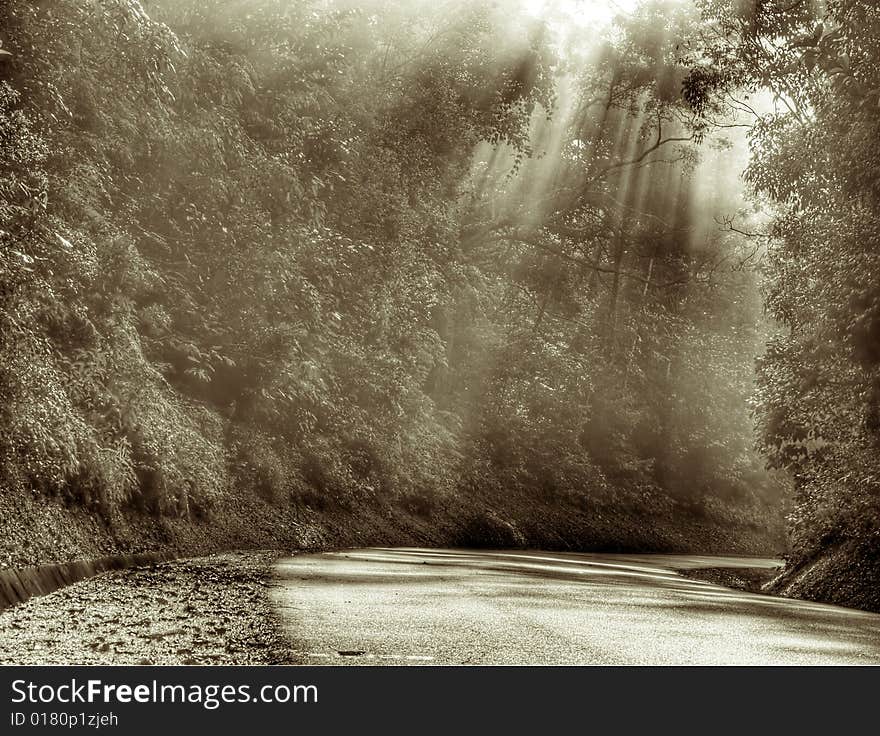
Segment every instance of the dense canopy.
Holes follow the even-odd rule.
[[[879,12],[867,2],[682,2],[647,0],[608,11],[603,3],[354,2],[247,0],[10,0],[0,11],[0,483],[8,493],[41,493],[113,518],[133,512],[211,522],[246,498],[332,524],[374,513],[421,535],[426,524],[453,530],[452,543],[620,548],[778,549],[785,505],[797,554],[810,555],[833,541],[878,538],[880,379],[876,146],[880,95]]]

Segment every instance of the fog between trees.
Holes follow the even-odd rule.
[[[452,525],[465,543],[658,548],[748,545],[780,549],[783,505],[789,506],[797,550],[815,549],[829,539],[874,535],[874,361],[871,214],[876,186],[858,153],[873,139],[875,48],[853,14],[875,12],[856,2],[839,2],[814,40],[820,9],[767,2],[759,12],[718,3],[646,2],[609,12],[607,3],[339,2],[108,0],[30,3],[13,0],[2,9],[0,231],[0,479],[9,493],[40,493],[90,508],[110,521],[121,511],[210,520],[239,496],[355,523],[364,508],[388,514],[407,526]],[[839,253],[862,270],[850,281],[839,268]],[[841,477],[854,456],[859,479]],[[849,67],[831,66],[847,48]]]

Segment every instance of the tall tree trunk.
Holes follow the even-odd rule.
[[[644,314],[648,291],[651,281],[655,257],[653,255],[649,261],[644,287],[642,292],[641,309],[642,314]],[[627,385],[636,348],[639,341],[639,337],[637,333],[633,338],[633,340],[626,365],[624,380],[624,390]]]
[[[624,259],[626,240],[625,227],[621,224],[621,230],[615,242],[613,257],[613,277],[607,317],[607,327],[606,338],[609,349],[613,352],[616,342],[618,307],[620,292],[621,272]]]

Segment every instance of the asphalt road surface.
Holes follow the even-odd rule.
[[[679,576],[675,569],[707,567],[767,567],[779,565],[775,560],[673,555],[622,555],[378,548],[290,557],[278,562],[272,597],[294,649],[297,664],[397,665],[402,664],[831,664],[880,663],[880,615],[825,605],[742,592]]]

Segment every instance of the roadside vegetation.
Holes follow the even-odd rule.
[[[823,22],[806,3],[766,3],[750,15],[717,3],[646,2],[585,41],[557,21],[514,7],[470,2],[339,3],[225,0],[9,0],[0,11],[0,480],[6,506],[63,505],[89,515],[109,534],[157,519],[168,544],[190,528],[220,529],[209,544],[261,543],[240,529],[310,528],[284,538],[324,544],[381,541],[652,550],[780,551],[786,510],[796,560],[816,556],[831,545],[877,542],[877,481],[876,218],[877,20],[864,2],[837,2]],[[770,114],[742,97],[777,92]]]
[[[787,574],[776,585],[777,591],[880,610],[880,392],[880,230],[880,186],[877,143],[880,122],[880,7],[863,0],[836,0],[832,2],[766,3],[752,13],[721,2],[703,2],[706,42],[693,89],[702,106],[747,105],[749,94],[773,95],[776,111],[756,117],[750,130],[751,158],[745,181],[772,206],[773,217],[759,237],[768,243],[764,273],[765,307],[779,327],[758,364],[756,410],[760,447],[771,467],[783,470],[794,483],[788,527],[793,552]]]

